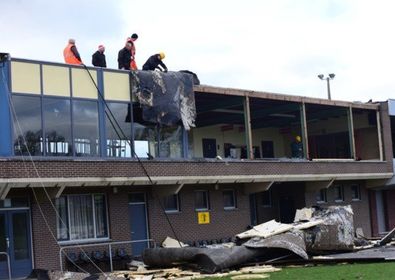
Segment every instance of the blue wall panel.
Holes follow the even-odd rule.
[[[11,61],[8,60],[0,62],[0,156],[12,156],[12,130],[10,109],[9,105],[10,101],[9,80],[10,82],[9,76],[10,62]]]

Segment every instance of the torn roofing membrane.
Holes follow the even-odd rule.
[[[156,71],[138,71],[131,74],[131,94],[136,96],[142,108],[142,117],[144,121],[160,124],[160,125],[173,126],[181,122],[186,130],[190,130],[191,127],[195,127],[196,111],[195,100],[193,88],[193,76],[187,73],[177,72],[172,72],[164,73]]]

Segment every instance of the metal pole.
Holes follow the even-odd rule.
[[[326,78],[327,82],[327,85],[328,99],[331,100],[330,83],[330,78],[328,77]]]
[[[110,243],[109,246],[109,252],[110,266],[110,271],[113,272],[113,267],[112,252],[112,247]]]
[[[63,274],[63,263],[62,252],[63,248],[60,248],[59,254],[60,268],[60,269]]]

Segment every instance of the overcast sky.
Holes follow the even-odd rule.
[[[9,52],[12,57],[63,62],[62,51],[70,37],[76,39],[78,49],[85,64],[91,65],[91,56],[100,43],[106,46],[107,65],[116,69],[117,52],[123,47],[127,36],[137,32],[140,38],[136,41],[137,63],[140,69],[148,56],[162,51],[166,53],[165,64],[172,70],[189,70],[197,73],[202,84],[323,98],[327,97],[326,82],[318,79],[316,75],[333,73],[337,76],[331,83],[332,99],[353,101],[384,100],[395,96],[394,62],[395,58],[395,1],[378,0],[374,1],[358,0],[206,0],[193,1],[181,0],[150,0],[78,0],[0,0],[1,7],[0,26],[0,52]]]

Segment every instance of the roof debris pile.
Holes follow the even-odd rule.
[[[171,126],[175,125],[181,122],[186,130],[190,130],[191,127],[195,127],[196,111],[195,101],[193,88],[195,75],[191,72],[172,72],[164,73],[156,71],[137,71],[136,73],[131,72],[130,76],[131,80],[131,94],[136,96],[142,108],[142,119],[147,122],[164,125]]]
[[[175,248],[158,248],[146,249],[143,254],[143,262],[150,267],[168,267],[180,265],[187,265],[195,268],[205,273],[216,273],[232,267],[238,267],[249,262],[273,263],[278,262],[310,261],[319,258],[313,257],[318,254],[331,255],[363,249],[383,245],[383,241],[372,242],[364,241],[370,245],[362,247],[355,246],[361,242],[354,234],[353,214],[352,207],[348,206],[332,206],[325,208],[306,208],[298,210],[295,216],[294,223],[290,224],[279,223],[274,220],[258,225],[246,231],[236,235],[237,243],[209,245],[203,248],[191,247],[180,247],[177,242],[173,242]],[[395,234],[395,230],[391,237],[384,237],[388,242]]]
[[[130,270],[111,273],[105,278],[69,272],[46,271],[47,279],[126,279],[151,280],[180,279],[185,280],[215,277],[230,276],[233,280],[266,278],[270,276],[266,273],[280,270],[268,264],[284,264],[314,262],[374,261],[395,260],[395,243],[390,242],[395,235],[395,228],[380,240],[362,240],[354,236],[353,213],[351,206],[331,206],[326,208],[306,208],[297,210],[293,224],[283,224],[272,220],[254,227],[246,231],[236,235],[236,242],[208,245],[201,247],[191,247],[168,236],[164,241],[161,248],[153,248],[145,249],[143,253],[143,262],[133,260],[129,265]]]

